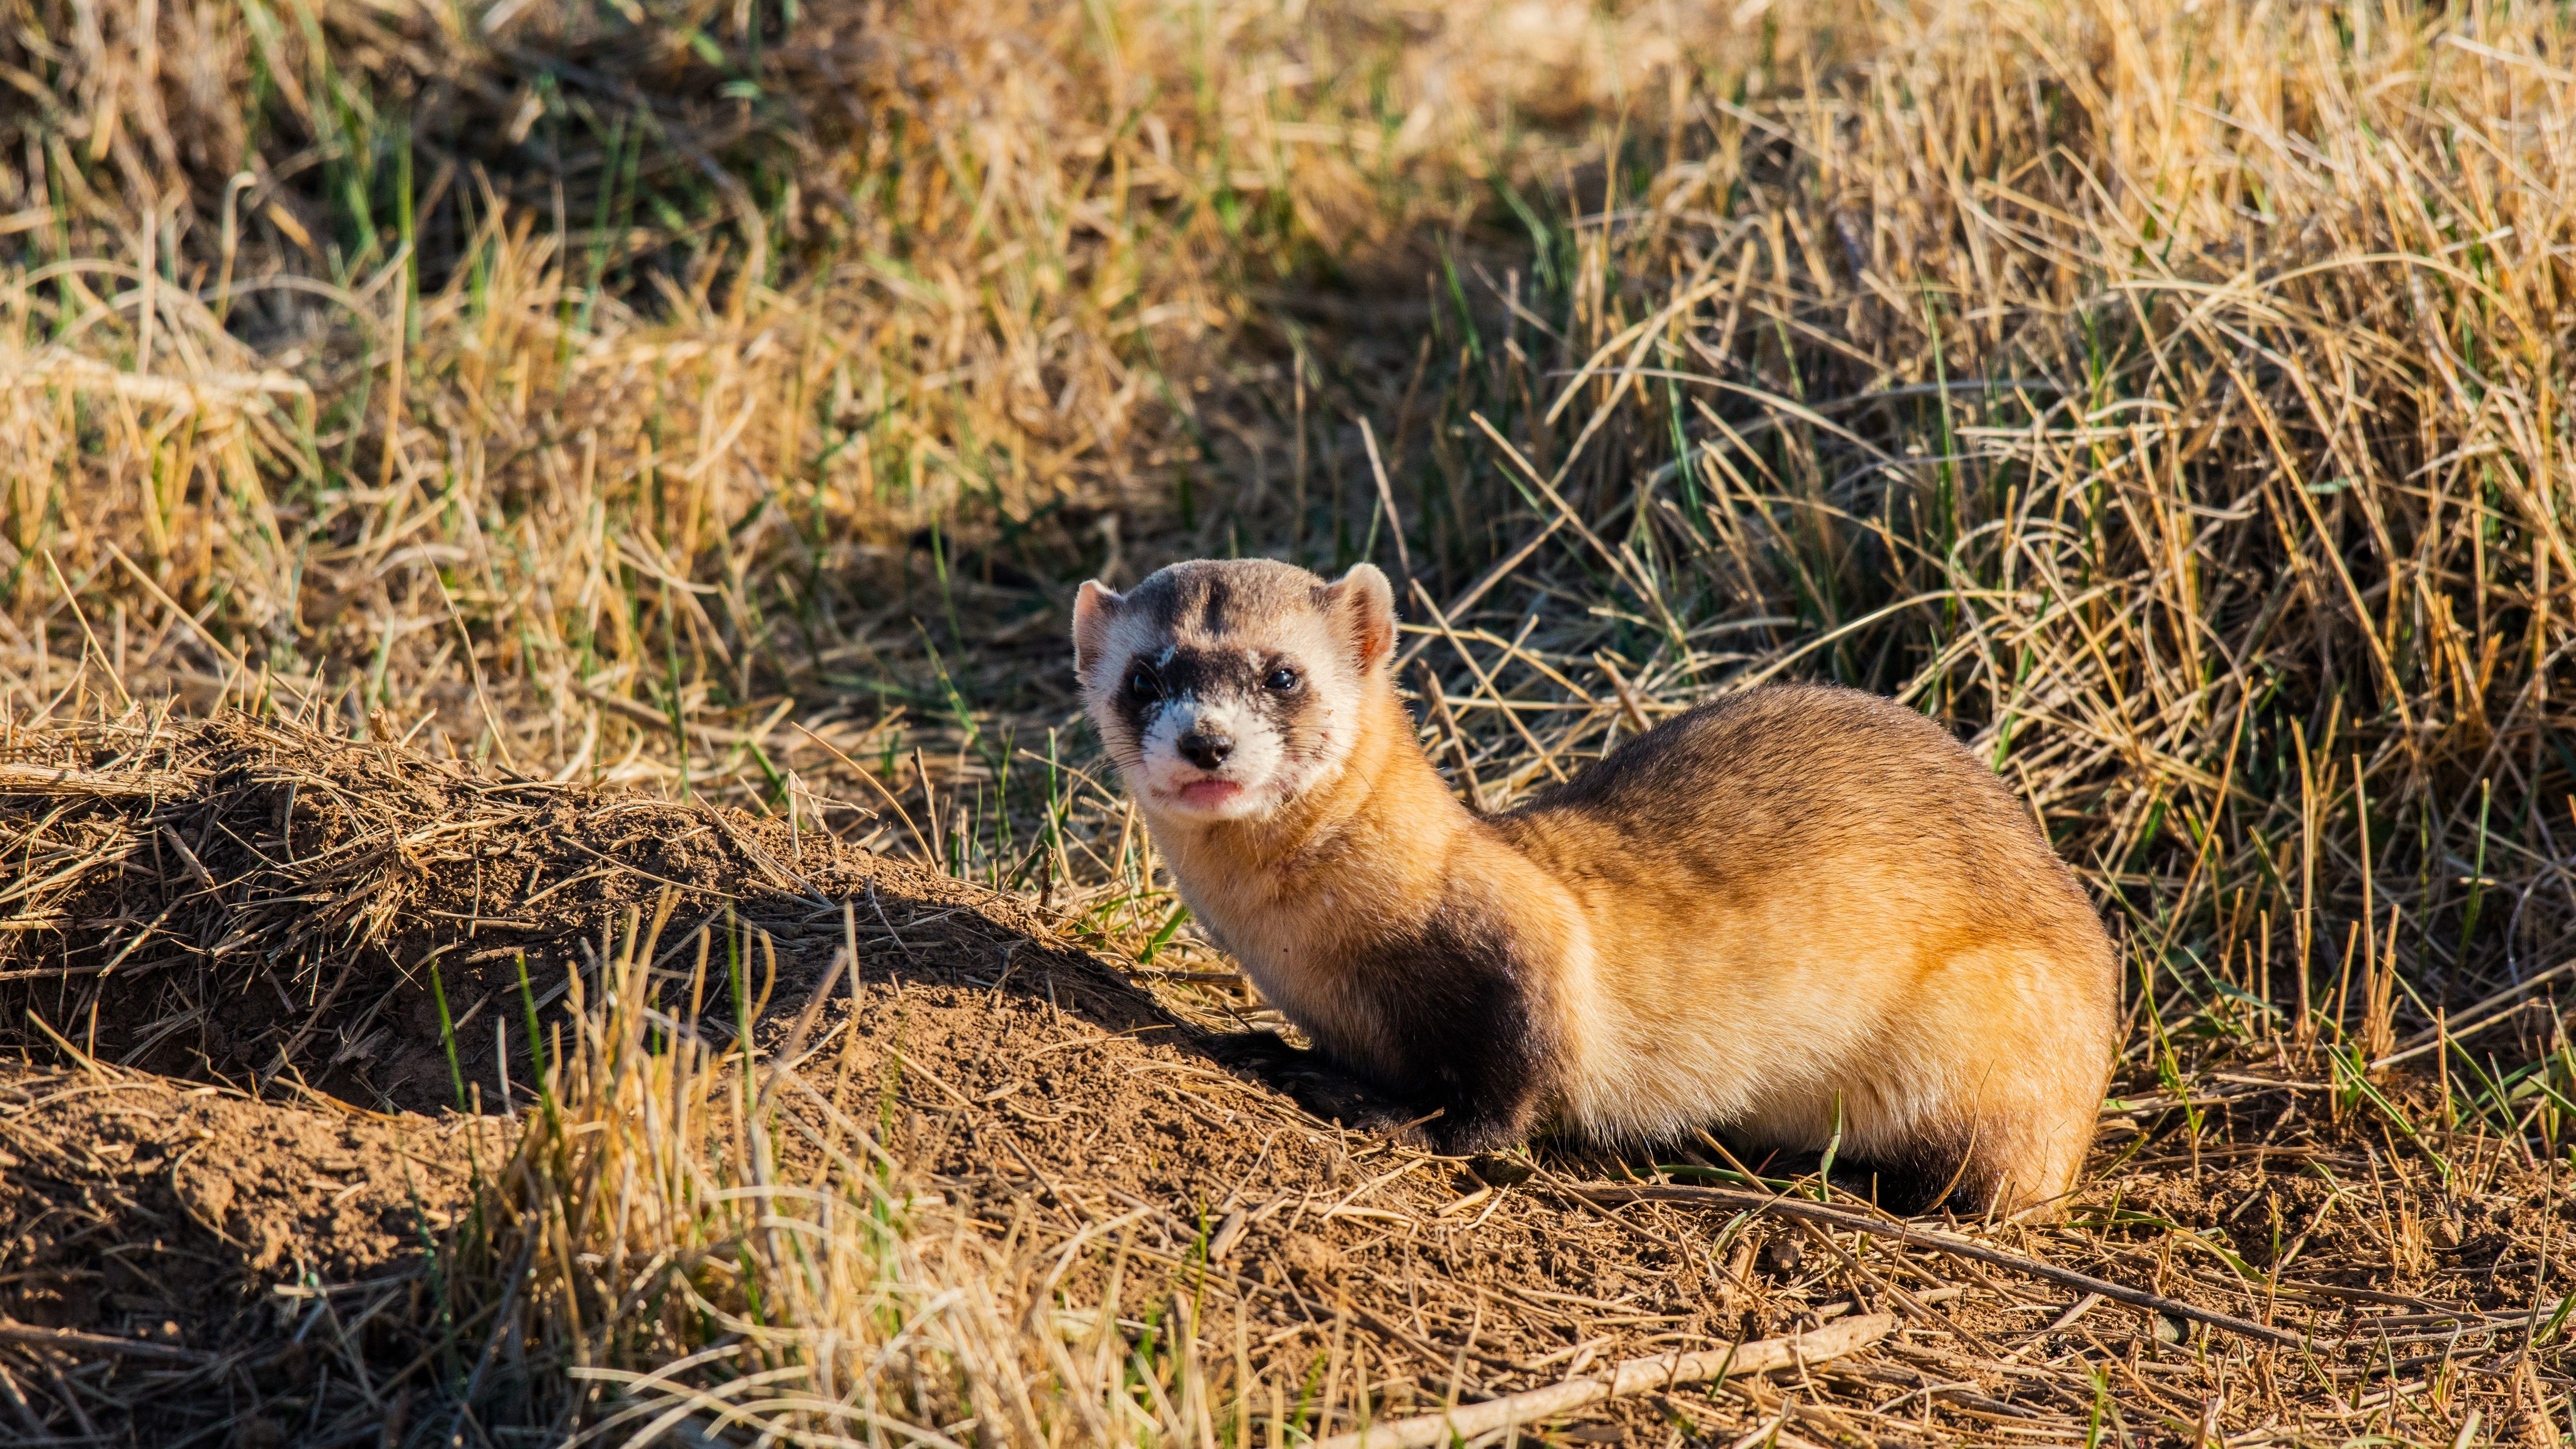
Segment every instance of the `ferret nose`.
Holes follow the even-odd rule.
[[[1181,738],[1178,743],[1179,752],[1192,763],[1202,769],[1211,771],[1220,767],[1230,755],[1234,745],[1233,740],[1227,735],[1202,732],[1193,732]]]

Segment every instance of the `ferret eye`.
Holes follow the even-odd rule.
[[[1158,682],[1150,670],[1140,667],[1132,672],[1127,682],[1129,693],[1140,700],[1148,700],[1158,697],[1160,693]]]
[[[1288,692],[1297,688],[1300,682],[1300,676],[1294,669],[1282,666],[1271,671],[1264,682],[1266,688],[1275,692]]]

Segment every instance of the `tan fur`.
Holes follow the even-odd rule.
[[[1546,1037],[1538,1120],[1601,1141],[1673,1140],[1706,1126],[1757,1144],[1816,1150],[1840,1123],[1844,1158],[1910,1163],[2006,1211],[2046,1204],[2072,1188],[2093,1133],[2117,1037],[2115,956],[2088,902],[2016,800],[1941,728],[1883,699],[1816,685],[1764,688],[1669,722],[1562,789],[1505,815],[1479,819],[1459,804],[1423,753],[1385,667],[1392,633],[1383,581],[1365,566],[1333,589],[1280,565],[1223,565],[1260,571],[1257,599],[1193,647],[1267,650],[1345,669],[1343,692],[1317,709],[1349,735],[1334,765],[1253,816],[1212,820],[1146,801],[1147,822],[1185,898],[1271,1001],[1334,1056],[1364,1070],[1417,1046],[1387,1038],[1385,992],[1404,989],[1364,967],[1435,922],[1490,923],[1516,944]],[[1086,592],[1084,671],[1095,720],[1105,717],[1095,677],[1117,669],[1116,647],[1144,648],[1135,624]]]

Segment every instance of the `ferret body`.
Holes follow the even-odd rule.
[[[1393,600],[1383,575],[1364,564],[1334,585],[1286,564],[1235,560],[1172,565],[1123,595],[1085,584],[1074,628],[1086,704],[1194,915],[1329,1060],[1390,1096],[1444,1152],[1506,1146],[1545,1126],[1606,1142],[1676,1141],[1712,1129],[1754,1145],[1815,1151],[1839,1130],[1843,1160],[1878,1164],[1982,1208],[2040,1208],[2072,1188],[2095,1126],[2118,1034],[2116,957],[2088,901],[2018,802],[1942,728],[1886,700],[1820,685],[1763,687],[1696,708],[1626,742],[1568,783],[1511,812],[1479,817],[1458,803],[1424,754],[1391,679]]]

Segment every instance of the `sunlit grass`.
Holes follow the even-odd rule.
[[[2576,508],[2570,501],[2571,34],[2558,9],[1950,3],[1808,13],[1455,5],[1429,22],[1309,5],[952,6],[898,22],[828,7],[527,8],[498,26],[435,6],[163,9],[158,37],[135,34],[137,9],[11,0],[0,56],[52,100],[0,124],[0,429],[14,456],[0,504],[0,689],[20,720],[174,691],[196,709],[258,701],[517,771],[724,799],[1037,897],[1189,1010],[1257,1009],[1189,926],[1076,716],[1063,650],[1069,587],[1203,553],[1397,569],[1426,745],[1468,798],[1501,809],[1695,700],[1778,677],[1832,678],[1947,719],[2033,807],[2120,929],[2130,975],[2132,1088],[2182,1105],[2212,1071],[2289,1073],[2453,1171],[2462,1134],[2533,1164],[2563,1158],[2576,1123],[2576,1064],[2563,1025],[2498,997],[2567,962],[2576,824]],[[570,1120],[618,1123],[646,1079],[679,1116],[629,1146],[673,1183],[691,1113],[726,1121],[763,1082],[645,1042],[631,992],[556,1078]],[[809,1312],[909,1251],[903,1233],[849,1227],[820,1258],[754,1264]],[[505,1184],[532,1213],[625,1163],[615,1137],[531,1137]],[[733,1242],[733,1207],[694,1206],[652,1242]],[[2395,1068],[2435,1070],[2430,1099],[2390,1085]],[[565,1219],[583,1244],[646,1230]],[[820,1373],[792,1333],[780,1364]]]

